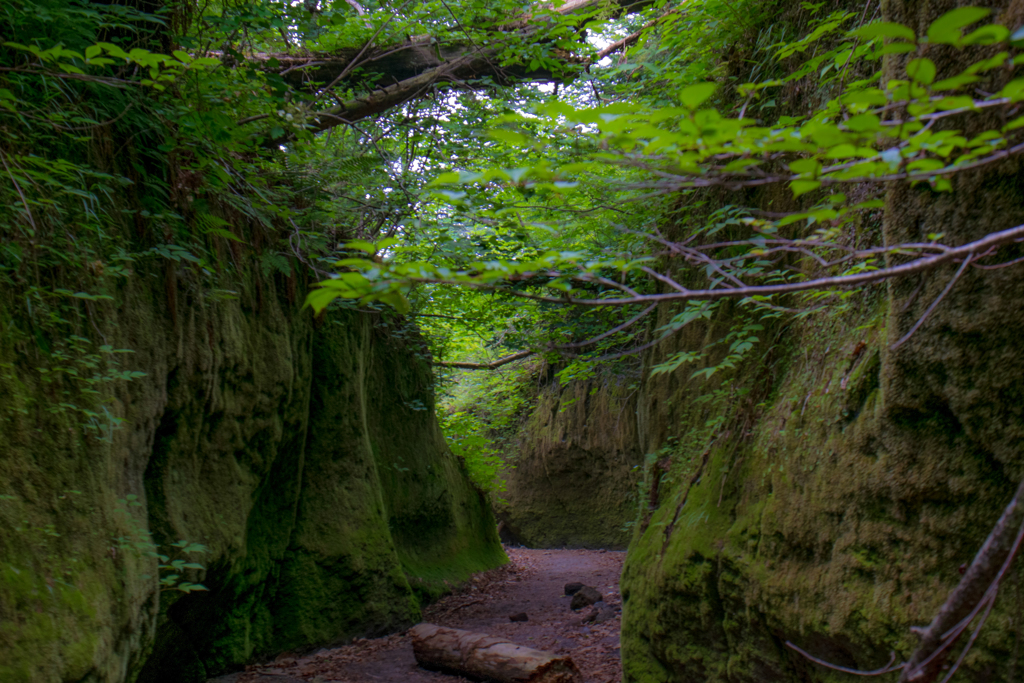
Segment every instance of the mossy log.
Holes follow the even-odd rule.
[[[425,668],[468,677],[473,679],[503,683],[582,683],[584,677],[569,657],[561,657],[553,653],[523,647],[496,637],[424,623],[412,628],[414,654],[418,663]]]

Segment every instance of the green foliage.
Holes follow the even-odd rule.
[[[499,474],[503,462],[489,435],[489,429],[478,416],[470,412],[461,411],[447,412],[442,411],[438,415],[438,420],[447,442],[452,451],[465,462],[470,478],[481,490],[500,493],[505,490],[505,483]]]
[[[507,330],[509,317],[528,320],[534,332],[517,344],[506,331],[485,342],[502,348],[557,352],[560,342],[584,338],[582,325],[558,339],[559,316],[577,325],[587,317],[565,312],[561,304],[621,308],[601,321],[607,330],[659,297],[683,301],[718,301],[737,283],[767,289],[739,296],[741,305],[769,316],[841,309],[850,292],[790,296],[785,302],[772,288],[791,291],[816,278],[854,276],[880,270],[883,249],[858,227],[883,207],[880,200],[844,190],[895,181],[929,185],[936,193],[950,190],[950,176],[1020,151],[1022,119],[1012,117],[981,134],[963,132],[978,119],[971,114],[993,108],[1011,108],[1024,99],[1024,79],[1011,80],[990,95],[974,96],[975,84],[992,72],[1011,71],[1019,60],[1008,51],[1009,30],[993,23],[971,30],[989,11],[964,7],[941,16],[920,38],[910,27],[882,22],[851,27],[858,14],[838,11],[815,20],[806,37],[771,44],[759,38],[756,49],[793,68],[756,68],[768,78],[733,86],[742,104],[730,113],[714,103],[721,86],[711,65],[701,72],[658,73],[656,93],[632,102],[594,103],[578,93],[519,106],[489,119],[485,145],[489,158],[437,175],[430,187],[436,228],[427,228],[428,204],[419,215],[423,246],[409,242],[372,249],[377,257],[339,260],[340,272],[309,295],[307,303],[317,311],[338,298],[387,303],[404,312],[446,310],[486,296],[493,326]],[[656,251],[667,243],[647,226],[661,214],[660,198],[682,193],[693,201],[704,188],[752,188],[772,184],[787,186],[801,208],[771,219],[743,206],[727,207],[685,227],[686,240],[713,244],[681,262]],[[767,114],[764,98],[779,87],[813,77],[825,96],[809,114],[752,119],[750,109]],[[722,360],[695,372],[706,377],[736,364],[757,341],[757,322],[739,324],[719,341],[729,350]],[[652,34],[685,19],[708,27],[708,44],[698,41],[684,52],[691,58],[731,35],[704,11],[668,13],[647,26]],[[936,42],[964,51],[967,67],[943,74],[923,51]],[[879,85],[880,62],[885,56],[917,51],[900,76]],[[584,352],[584,361],[610,357],[609,348],[642,347],[632,331]],[[654,370],[669,373],[715,349],[679,353]],[[690,304],[657,333],[675,334],[703,304]],[[442,285],[470,289],[455,299],[445,294],[445,309],[428,308]],[[785,251],[796,251],[817,262],[810,272],[796,267]],[[490,235],[513,248],[489,250],[473,235]],[[652,270],[659,270],[670,289],[653,296]],[[643,68],[656,67],[658,53],[643,56]],[[665,102],[666,85],[675,89],[674,102]],[[851,229],[856,231],[857,247],[848,246]],[[451,240],[453,229],[470,240]],[[709,239],[724,229],[720,245]]]
[[[182,559],[179,555],[190,555],[206,553],[208,549],[204,545],[184,540],[180,540],[169,545],[174,551],[175,557],[159,553],[155,556],[159,559],[158,569],[162,572],[160,579],[161,590],[173,590],[185,593],[208,590],[204,585],[182,580],[182,574],[187,570],[205,570],[204,565]]]
[[[204,565],[192,562],[180,556],[201,554],[207,552],[207,547],[202,544],[182,540],[169,544],[166,550],[170,555],[160,552],[161,548],[154,543],[148,529],[136,519],[132,512],[132,508],[141,508],[142,505],[135,494],[129,494],[119,501],[115,510],[129,533],[114,539],[115,546],[118,550],[132,552],[138,557],[156,558],[159,574],[160,591],[177,591],[185,593],[208,590],[204,585],[182,579],[186,570],[205,570]],[[152,578],[145,574],[142,579]]]
[[[499,497],[507,489],[501,470],[515,465],[519,446],[520,428],[536,398],[535,394],[533,364],[507,366],[495,372],[482,373],[463,371],[442,378],[443,395],[437,413],[440,426],[452,451],[464,459],[473,481],[482,489]],[[471,349],[478,354],[482,349],[476,347]]]

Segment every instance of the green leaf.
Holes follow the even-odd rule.
[[[717,84],[713,83],[701,83],[684,88],[679,94],[679,99],[682,104],[691,110],[697,108],[712,96],[717,88]]]
[[[1006,125],[1002,129],[1002,131],[1007,132],[1018,129],[1024,126],[1024,116],[1020,116],[1012,120]]]
[[[441,174],[434,179],[430,184],[432,186],[446,184],[451,184],[460,182],[460,174],[457,172],[447,172]]]
[[[864,113],[852,117],[845,122],[846,127],[851,131],[860,132],[873,132],[881,130],[881,120],[877,115]]]
[[[978,7],[962,7],[947,12],[932,23],[927,30],[927,38],[930,43],[955,44],[960,41],[962,28],[981,20],[990,14],[991,10]]]
[[[377,264],[371,260],[354,258],[346,258],[335,262],[334,266],[338,268],[350,268],[363,269],[363,270],[375,267]]]
[[[909,77],[916,82],[925,85],[931,84],[934,80],[936,73],[936,68],[934,62],[926,58],[918,58],[910,61],[907,65],[906,70]]]
[[[130,60],[129,54],[117,45],[110,43],[101,42],[96,44],[105,50],[110,56]]]
[[[1000,91],[999,95],[1002,97],[1018,99],[1024,97],[1024,79],[1015,79],[1009,83]]]
[[[946,166],[943,162],[937,159],[926,158],[911,162],[907,166],[907,170],[911,172],[917,172],[937,170]]]
[[[789,166],[790,170],[796,173],[802,173],[815,174],[821,169],[821,164],[815,159],[808,158],[806,159],[801,159],[791,162]]]
[[[494,139],[516,146],[522,146],[529,143],[529,138],[522,134],[517,132],[503,129],[494,129],[487,131],[488,136]]]
[[[345,243],[346,248],[360,250],[373,255],[377,250],[377,246],[373,243],[361,240],[355,240]]]
[[[980,77],[966,74],[961,75],[939,81],[932,85],[932,91],[938,91],[949,90],[956,89],[980,80]]]
[[[318,314],[324,310],[329,304],[337,298],[344,296],[341,292],[333,289],[323,288],[312,290],[307,296],[303,308],[310,307]]]
[[[243,243],[246,243],[242,238],[227,230],[222,228],[212,228],[205,231],[207,234],[224,238]]]
[[[936,103],[939,109],[948,111],[950,110],[968,108],[974,108],[974,102],[973,98],[966,96],[952,96],[944,98]]]
[[[843,96],[842,102],[847,105],[883,106],[887,103],[886,94],[879,89],[873,88],[864,91],[856,92]]]
[[[819,188],[821,185],[821,181],[801,180],[793,180],[790,184],[794,197],[798,197],[809,192]]]
[[[909,40],[915,43],[917,39],[913,30],[908,27],[901,24],[890,22],[879,22],[867,25],[851,32],[849,36],[867,41],[880,37]]]
[[[854,145],[847,143],[842,143],[829,149],[826,155],[828,158],[835,159],[839,159],[850,158],[859,156],[858,150]]]
[[[965,36],[962,42],[965,45],[990,45],[1004,41],[1010,36],[1009,31],[1006,27],[996,24],[989,24],[978,29]]]
[[[401,293],[396,291],[397,292],[390,292],[379,297],[379,300],[390,305],[397,310],[400,314],[404,314],[408,313],[411,307],[408,301]]]

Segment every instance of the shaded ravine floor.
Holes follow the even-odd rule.
[[[477,575],[466,586],[426,609],[423,621],[497,636],[528,647],[570,655],[583,674],[586,683],[620,683],[619,637],[621,614],[601,624],[580,623],[588,608],[573,613],[569,606],[570,598],[564,595],[564,585],[575,580],[594,587],[605,595],[605,602],[617,610],[621,607],[618,584],[625,553],[599,550],[571,550],[506,548],[512,563],[501,568]],[[300,656],[285,654],[266,664],[250,666],[247,671],[214,679],[209,683],[465,683],[467,679],[428,671],[416,666],[410,636],[402,633],[383,638],[357,640],[352,644]],[[528,615],[527,622],[511,622],[508,616],[522,612]]]

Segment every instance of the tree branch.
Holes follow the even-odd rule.
[[[340,105],[312,114],[319,121],[312,129],[317,133],[387,111],[428,91],[431,86],[445,84],[464,88],[467,81],[488,76],[500,85],[531,81],[558,82],[565,80],[570,67],[587,65],[591,60],[562,50],[555,50],[555,55],[566,68],[556,72],[549,69],[532,69],[524,65],[500,65],[499,56],[506,47],[500,44],[500,35],[530,34],[540,29],[544,20],[528,13],[516,20],[497,27],[487,48],[465,43],[441,43],[430,36],[417,37],[404,44],[370,48],[370,42],[359,48],[348,48],[326,53],[315,53],[298,56],[287,54],[258,54],[251,60],[254,66],[279,75],[294,89],[327,92],[340,83],[350,81],[357,70],[361,79],[376,75],[389,84]],[[583,13],[596,7],[605,0],[571,0],[556,9],[541,6],[563,16],[581,14],[579,26],[589,23],[594,17]],[[613,16],[642,9],[654,0],[612,0]],[[270,147],[290,140],[290,136],[268,141]],[[246,122],[257,120],[251,116]]]
[[[901,265],[851,275],[819,278],[786,284],[737,287],[719,289],[693,290],[682,288],[678,291],[629,297],[601,299],[574,299],[570,297],[551,297],[513,290],[501,290],[510,295],[543,302],[593,307],[616,306],[673,301],[719,300],[729,298],[744,298],[752,296],[768,296],[805,291],[858,286],[930,270],[941,264],[1012,242],[1024,241],[1024,224],[1013,228],[989,234],[983,238],[935,255],[920,258]],[[483,283],[436,278],[407,278],[406,282],[432,284],[450,284],[484,290],[500,289],[498,285]],[[538,273],[524,273],[519,279],[528,279]],[[565,275],[554,271],[546,274],[552,277],[560,277]],[[897,252],[901,247],[897,245],[892,249]]]
[[[651,304],[637,315],[618,326],[594,337],[581,342],[563,344],[554,346],[553,348],[565,350],[583,348],[593,345],[605,338],[606,338],[631,326],[653,311],[658,304]]]
[[[556,345],[549,347],[556,350],[566,350],[582,348],[593,345],[602,340],[633,325],[651,312],[656,308],[656,304],[652,304],[632,318],[614,328],[594,337],[581,342]],[[476,369],[489,370],[541,352],[538,351],[523,351],[502,358],[491,363],[486,364],[462,362],[434,362],[434,366],[459,368],[460,369]],[[449,316],[433,316],[437,317],[451,317]]]
[[[461,369],[482,370],[490,370],[530,356],[536,354],[537,352],[530,350],[515,353],[490,363],[449,362],[441,361],[432,363],[436,367],[445,367]]]
[[[964,259],[961,265],[941,293],[929,306],[918,320],[907,333],[896,342],[890,346],[890,350],[896,350],[908,340],[924,322],[928,317],[951,290],[973,259],[973,253]]]
[[[1024,530],[1024,483],[1023,481],[958,585],[943,604],[931,623],[921,634],[921,641],[917,649],[908,661],[900,678],[900,683],[932,683],[941,673],[946,653],[969,622],[993,587],[997,587],[1020,544],[1020,537]],[[949,637],[951,631],[958,630],[953,637]]]

